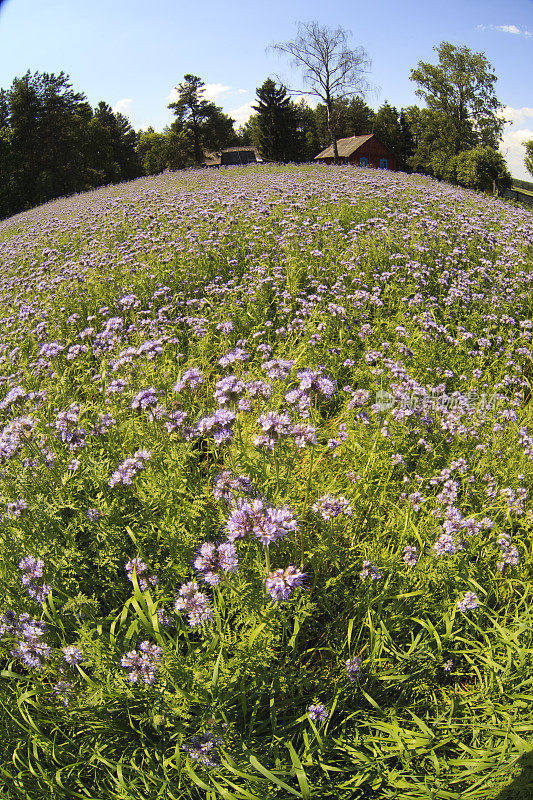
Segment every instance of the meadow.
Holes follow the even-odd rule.
[[[414,175],[341,166],[255,166],[170,173],[54,202],[0,224],[0,795],[10,800],[216,800],[360,800],[480,800],[529,797],[533,791],[528,755],[533,748],[532,478],[533,216],[524,208]]]

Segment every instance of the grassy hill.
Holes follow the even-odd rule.
[[[257,166],[166,174],[55,202],[0,223],[0,727],[0,793],[7,798],[163,800],[282,798],[452,800],[527,797],[533,785],[526,761],[532,745],[532,456],[533,218],[528,210],[416,176],[318,165],[299,167]]]

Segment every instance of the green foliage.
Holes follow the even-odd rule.
[[[365,102],[363,98],[358,95],[351,98],[342,98],[335,101],[332,107],[332,124],[335,135],[338,139],[373,132],[375,114]],[[320,102],[315,109],[317,132],[320,142],[319,150],[325,148],[330,142],[327,117],[327,107]]]
[[[502,106],[495,96],[494,85],[497,79],[492,67],[483,53],[474,53],[466,47],[457,47],[447,42],[443,42],[435,48],[439,58],[438,65],[420,61],[418,67],[411,71],[411,79],[418,84],[417,94],[425,100],[429,110],[445,116],[449,121],[453,131],[450,142],[454,155],[478,145],[497,147],[504,124],[498,113]]]
[[[143,173],[147,175],[154,175],[162,172],[167,169],[173,170],[180,169],[188,165],[190,154],[190,144],[188,132],[184,130],[179,131],[172,127],[163,133],[157,133],[151,128],[140,134],[138,143],[136,147],[136,151],[142,165]]]
[[[236,142],[236,136],[233,126],[233,121],[214,104],[206,100],[203,96],[205,83],[197,76],[187,73],[183,82],[176,87],[178,98],[175,102],[170,103],[168,107],[174,111],[179,126],[190,132],[193,149],[193,163],[200,164],[204,160],[203,148],[223,148]]]
[[[373,125],[373,131],[381,142],[397,156],[397,169],[407,171],[413,154],[413,140],[407,116],[403,111],[399,114],[396,108],[386,102],[375,115]]]
[[[483,148],[479,147],[459,154],[453,161],[453,168],[456,180],[459,185],[476,190],[494,194],[499,193],[501,194],[512,186],[512,179],[503,156],[499,151],[489,147]]]
[[[140,175],[141,171],[135,151],[136,135],[123,115],[113,113],[110,107],[102,101],[93,113],[83,94],[73,92],[68,77],[62,71],[59,75],[28,72],[21,78],[16,78],[8,91],[2,90],[0,100],[0,216],[5,217],[51,199],[81,191],[107,183],[131,179]]]
[[[523,143],[526,149],[526,154],[524,163],[525,163],[526,168],[531,175],[533,175],[533,138]]]

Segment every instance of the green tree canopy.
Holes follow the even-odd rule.
[[[177,125],[172,127],[176,132],[183,129],[189,130],[191,134],[194,162],[200,164],[204,157],[203,148],[222,148],[234,143],[237,139],[233,126],[234,121],[222,112],[222,109],[204,99],[205,84],[199,77],[191,74],[185,74],[183,82],[176,87],[178,94],[177,101],[170,103],[168,107],[173,110],[177,118]]]
[[[506,165],[505,159],[500,151],[487,146],[488,147],[479,147],[468,151],[464,151],[455,157],[453,164],[457,183],[468,188],[493,194],[502,193],[512,185],[512,179]]]
[[[504,123],[498,113],[502,106],[496,97],[494,86],[497,79],[492,67],[483,53],[475,53],[465,46],[457,47],[447,42],[443,42],[435,48],[439,59],[437,65],[420,61],[417,68],[411,70],[411,79],[418,84],[417,94],[425,100],[429,110],[445,116],[449,121],[449,133],[452,138],[450,143],[454,154],[479,145],[496,147],[500,139]]]

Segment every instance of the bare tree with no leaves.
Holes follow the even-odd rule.
[[[338,163],[338,152],[332,117],[334,104],[336,100],[358,94],[364,96],[371,87],[365,76],[370,72],[371,61],[362,45],[352,49],[348,47],[348,40],[351,32],[340,27],[333,29],[315,22],[298,24],[298,35],[294,41],[272,45],[271,49],[281,54],[289,55],[293,66],[303,70],[303,81],[307,89],[290,91],[295,94],[311,94],[321,99],[326,104],[328,128],[333,147],[335,163]]]

